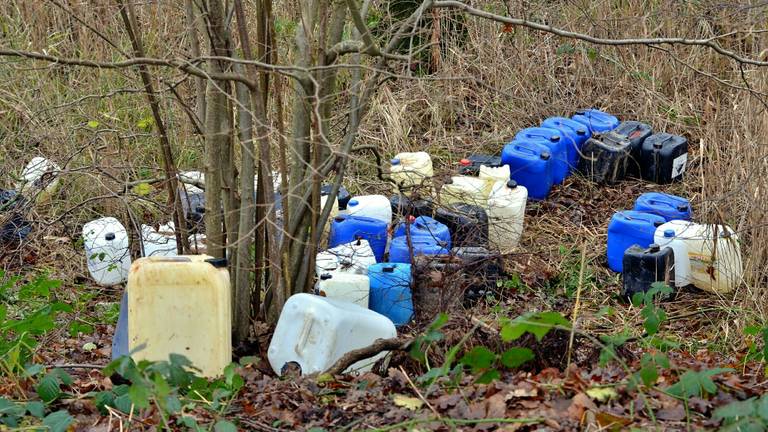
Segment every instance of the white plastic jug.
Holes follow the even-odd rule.
[[[282,375],[283,367],[290,362],[298,363],[304,375],[325,371],[347,352],[369,346],[377,339],[393,338],[397,335],[394,323],[384,316],[355,304],[303,293],[291,296],[286,302],[279,319],[268,350],[268,359],[273,369],[278,375]],[[372,358],[360,361],[349,367],[346,371],[369,371],[376,361],[387,353],[380,353]]]
[[[673,250],[674,256],[674,264],[675,286],[679,288],[692,284],[690,272],[690,261],[688,257],[688,248],[686,240],[676,233],[681,233],[688,228],[689,222],[681,220],[674,220],[663,224],[656,228],[654,235],[654,243],[659,245],[662,248],[669,247]]]
[[[493,180],[486,178],[463,176],[452,176],[450,183],[444,184],[440,192],[440,200],[441,204],[446,205],[454,203],[465,203],[485,207],[494,182]]]
[[[367,240],[363,239],[359,239],[355,241],[337,246],[321,252],[316,255],[316,273],[318,277],[325,273],[334,272],[353,273],[358,274],[367,275],[369,266],[376,263],[375,255]]]
[[[369,217],[384,221],[388,223],[392,222],[392,211],[389,199],[383,195],[363,195],[354,197],[347,203],[347,214],[352,215]]]
[[[177,256],[177,244],[175,235],[169,234],[168,225],[161,226],[164,230],[165,234],[160,233],[152,227],[148,225],[142,225],[141,228],[143,248],[144,248],[144,257],[159,256],[163,256],[170,257]]]
[[[687,258],[689,271],[688,280],[698,288],[705,291],[724,294],[732,291],[742,282],[743,266],[738,237],[730,227],[712,224],[700,224],[692,222],[676,220],[660,225],[655,232],[655,238],[659,235],[663,237],[666,230],[674,230],[674,239],[683,241],[687,250]],[[678,262],[677,253],[678,249],[672,248],[675,252],[675,263],[676,281]],[[671,241],[671,246],[676,246],[675,241]]]
[[[59,178],[60,168],[54,163],[42,157],[33,157],[25,167],[21,174],[22,180],[17,186],[18,190],[29,197],[33,197],[39,203],[48,201],[57,190],[59,185]]]
[[[179,172],[177,176],[179,180],[183,183],[190,185],[201,184],[205,184],[205,174],[199,171],[182,171],[184,172]]]
[[[98,284],[104,286],[112,286],[123,283],[127,280],[131,262],[129,246],[129,237],[125,227],[114,217],[104,217],[84,224],[82,234],[87,262],[87,267],[92,279]]]
[[[425,152],[405,152],[397,154],[391,161],[390,172],[390,177],[395,183],[394,190],[397,194],[400,190],[407,191],[412,188],[422,186],[426,188],[431,188],[431,177],[434,175],[432,161],[430,155]]]
[[[322,274],[319,278],[317,285],[317,294],[324,297],[353,303],[368,309],[370,290],[370,282],[367,275],[339,272]]]
[[[207,254],[207,236],[204,234],[197,234],[191,234],[188,238],[190,244],[190,248],[193,254]]]
[[[481,165],[479,170],[478,177],[480,178],[493,180],[494,182],[499,181],[505,182],[510,179],[511,173],[509,165],[503,165],[499,167],[490,167],[485,165]]]
[[[168,360],[170,354],[183,354],[207,377],[221,376],[224,368],[231,362],[231,297],[229,276],[225,260],[217,260],[205,255],[140,258],[133,263],[128,280],[128,347],[135,361],[148,360],[155,361]]]
[[[528,195],[527,189],[523,186],[519,185],[513,180],[497,181],[493,187],[487,203],[487,207],[489,222],[489,241],[491,248],[497,250],[502,254],[509,254],[518,246],[523,230],[526,204]]]

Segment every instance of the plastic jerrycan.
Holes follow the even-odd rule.
[[[424,199],[420,198],[412,199],[401,194],[394,194],[389,200],[393,215],[402,217],[409,216],[432,216],[433,214],[435,205],[431,199]]]
[[[128,301],[128,347],[135,361],[148,360],[155,361],[168,360],[170,354],[182,354],[207,377],[220,376],[225,368],[231,361],[232,352],[231,341],[231,296],[229,275],[226,260],[212,258],[205,255],[192,255],[173,257],[153,257],[137,259],[132,265],[127,287]]]
[[[572,117],[572,119],[586,126],[589,130],[590,135],[592,134],[606,132],[615,129],[619,124],[618,118],[605,112],[595,109],[584,109],[576,112]]]
[[[476,205],[485,206],[488,195],[493,184],[493,180],[485,178],[466,176],[454,176],[441,187],[439,200],[441,204],[446,205],[454,203],[466,203]]]
[[[172,257],[178,255],[177,250],[177,243],[174,235],[165,235],[160,233],[152,227],[148,225],[141,225],[141,238],[145,257],[160,256]]]
[[[484,207],[463,203],[458,203],[438,208],[435,215],[435,219],[447,226],[451,235],[452,244],[456,247],[475,247],[479,246],[484,247],[488,247],[489,228],[488,213]]]
[[[502,158],[505,164],[509,165],[512,179],[516,181],[518,185],[524,186],[528,190],[529,198],[536,200],[542,200],[546,198],[550,191],[553,184],[551,160],[551,153],[547,147],[534,141],[514,141],[504,146],[502,153]]]
[[[569,174],[570,168],[567,146],[568,147],[557,129],[553,129],[540,127],[533,127],[524,129],[517,133],[514,140],[519,141],[534,141],[542,144],[548,147],[552,157],[552,170],[553,180],[555,184],[561,184]]]
[[[681,180],[686,168],[688,156],[688,143],[687,139],[681,136],[664,133],[657,133],[647,138],[643,143],[641,153],[642,177],[647,180],[660,184],[664,184]]]
[[[621,295],[631,300],[634,294],[640,292],[647,292],[655,282],[661,282],[675,289],[674,258],[674,250],[669,247],[662,248],[655,243],[646,248],[642,248],[637,245],[632,246],[626,250],[623,259],[622,286]]]
[[[648,192],[640,195],[635,201],[634,210],[660,215],[667,221],[676,220],[690,220],[692,216],[692,209],[688,200],[684,198],[670,194],[654,192]]]
[[[449,250],[446,243],[430,237],[423,237],[415,236],[410,238],[414,257],[422,255],[428,256],[449,255]],[[394,237],[390,245],[389,258],[389,263],[411,263],[411,255],[406,236]]]
[[[196,186],[182,183],[178,189],[179,198],[181,202],[184,215],[187,225],[191,228],[195,228],[199,229],[204,228],[202,225],[206,209],[205,208],[206,201],[205,200],[204,190],[203,190]]]
[[[523,231],[526,203],[528,196],[528,192],[526,188],[517,184],[513,179],[505,182],[498,182],[494,187],[488,201],[489,239],[491,249],[502,254],[511,253],[518,245]]]
[[[89,273],[96,283],[103,286],[112,286],[123,283],[127,280],[131,264],[131,259],[129,245],[129,237],[125,227],[114,217],[104,217],[84,224],[82,234]]]
[[[393,237],[400,237],[405,236],[408,228],[412,237],[420,236],[434,239],[445,243],[447,248],[451,248],[451,234],[448,226],[428,216],[421,216],[415,218],[411,216],[408,225],[404,222],[400,222],[395,229]]]
[[[40,203],[47,202],[56,192],[60,183],[59,176],[61,169],[54,163],[42,157],[33,157],[25,167],[21,174],[22,180],[17,186],[18,190],[27,197]]]
[[[650,125],[636,121],[622,121],[612,132],[625,136],[630,143],[630,147],[629,158],[627,164],[627,176],[636,177],[640,177],[641,171],[641,156],[644,141],[653,134],[653,130]]]
[[[588,178],[597,183],[613,184],[624,179],[626,175],[631,153],[631,143],[627,136],[610,131],[610,132],[597,134],[588,140],[582,148],[582,156],[578,169]]]
[[[348,202],[352,198],[349,192],[342,184],[337,193],[338,211],[346,210]],[[328,196],[332,189],[332,185],[328,184],[322,184],[320,190],[321,196]]]
[[[319,252],[316,256],[316,274],[319,278],[322,274],[332,272],[349,273],[366,275],[369,266],[376,263],[376,259],[374,253],[367,240],[359,239],[348,243],[339,245],[325,251]]]
[[[378,339],[386,339],[398,336],[391,320],[380,314],[352,303],[300,292],[292,296],[287,300],[281,313],[269,346],[267,355],[270,365],[277,375],[282,375],[286,364],[294,362],[300,367],[303,375],[324,372],[346,353],[356,349],[368,347]],[[362,360],[350,366],[345,373],[369,371],[376,362],[388,353],[384,352],[369,359]]]
[[[388,223],[392,222],[392,211],[389,199],[383,195],[363,195],[354,197],[347,203],[347,214],[351,215],[364,216],[382,220]]]
[[[391,160],[390,171],[390,178],[395,183],[394,188],[394,192],[407,191],[421,186],[431,189],[431,178],[433,175],[433,167],[431,158],[429,154],[425,152],[404,152],[398,154]]]
[[[367,240],[373,252],[377,262],[382,262],[385,254],[388,237],[387,231],[389,223],[379,219],[361,216],[349,215],[340,215],[332,219],[329,240],[329,247],[331,248],[360,239]]]
[[[325,297],[356,304],[362,307],[368,308],[369,303],[370,283],[367,275],[350,273],[337,272],[333,273],[326,273],[321,275],[316,286],[317,290],[316,294]]]
[[[546,119],[542,122],[541,127],[549,128],[558,130],[565,142],[568,155],[569,167],[572,170],[577,167],[580,156],[580,151],[582,146],[590,136],[590,131],[586,125],[571,119],[563,117],[551,117]]]
[[[8,190],[0,189],[0,245],[7,242],[19,242],[28,236],[32,229],[30,224],[23,215],[27,200],[15,190]]]
[[[615,213],[612,217],[608,226],[607,243],[607,259],[609,268],[615,272],[622,272],[624,252],[631,246],[636,244],[645,249],[654,242],[655,229],[665,223],[664,217],[652,214],[630,210],[623,210]]]
[[[685,243],[690,272],[689,276],[690,282],[698,288],[705,291],[722,294],[730,292],[742,282],[743,266],[739,240],[736,234],[730,227],[712,224],[700,224],[684,221],[671,221],[662,226],[673,230],[676,238],[681,240]]]
[[[511,173],[508,165],[503,165],[496,167],[481,165],[479,169],[478,178],[491,180],[494,182],[501,181],[505,182],[510,179]]]
[[[469,176],[478,176],[481,166],[485,166],[489,168],[494,168],[503,166],[500,156],[495,156],[483,154],[471,154],[465,158],[464,158],[459,161],[460,168],[459,169],[459,174]]]
[[[688,225],[688,221],[670,221],[657,227],[654,236],[653,244],[657,244],[662,248],[669,248],[673,250],[674,256],[674,261],[673,265],[675,278],[674,282],[677,289],[688,286],[692,283],[690,275],[690,262],[688,256],[688,247],[685,240],[677,236],[678,231],[683,232]]]
[[[404,263],[379,263],[369,268],[369,276],[371,285],[370,309],[387,317],[398,327],[407,324],[413,316],[414,311],[411,286],[413,281],[411,265]]]

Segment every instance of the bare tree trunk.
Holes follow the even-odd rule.
[[[185,10],[187,22],[187,36],[190,41],[190,53],[193,58],[197,58],[201,56],[201,52],[197,29],[198,23],[196,16],[195,8],[193,0],[185,0]],[[205,122],[206,104],[206,83],[204,78],[200,77],[195,77],[196,103],[196,108],[195,112],[199,123]]]

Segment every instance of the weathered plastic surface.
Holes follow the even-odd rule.
[[[488,201],[489,235],[490,249],[503,254],[508,254],[515,250],[519,243],[523,230],[526,204],[528,195],[527,189],[523,186],[518,185],[513,179],[505,182],[498,182],[494,187]]]
[[[473,176],[478,176],[481,166],[485,166],[491,168],[499,167],[503,165],[500,156],[487,155],[483,154],[472,154],[460,160],[459,165],[460,165],[459,172],[460,175]]]
[[[423,237],[415,236],[411,238],[411,243],[413,251],[413,256],[424,255],[430,256],[437,255],[447,255],[449,251],[448,245],[444,242],[435,239],[430,237]],[[402,236],[393,238],[390,244],[389,257],[389,262],[394,263],[411,263],[411,256],[406,236]]]
[[[631,152],[631,143],[626,136],[612,132],[595,135],[587,141],[582,148],[582,158],[579,165],[579,171],[589,179],[597,183],[606,184],[614,184],[624,179],[627,171],[627,167]]]
[[[303,375],[324,372],[349,351],[369,346],[378,339],[385,339],[398,336],[395,327],[387,317],[352,303],[322,297],[310,294],[301,293],[291,296],[285,303],[270,343],[267,356],[272,368],[278,375],[282,375],[285,365],[294,362],[300,366]],[[381,358],[385,356],[386,352],[351,365],[345,372],[366,372]]]
[[[447,248],[451,248],[451,234],[448,226],[428,216],[420,216],[407,223],[404,221],[400,222],[395,229],[393,237],[398,237],[405,236],[407,231],[410,231],[410,236],[415,237],[420,236],[434,239],[445,243]]]
[[[331,225],[329,241],[329,247],[332,248],[347,243],[353,242],[359,238],[367,240],[374,253],[377,262],[382,262],[385,254],[388,236],[387,235],[388,222],[373,218],[360,216],[348,215],[341,215],[336,217],[331,221]]]
[[[664,184],[682,180],[684,174],[687,166],[688,154],[688,142],[686,138],[679,136],[666,133],[657,133],[647,138],[643,144],[641,152],[642,168],[642,177],[647,180],[660,184]]]
[[[350,215],[363,216],[378,219],[390,223],[392,220],[392,211],[389,199],[383,195],[362,195],[353,197],[347,204],[346,213]]]
[[[487,211],[482,207],[464,203],[458,203],[438,208],[435,215],[436,220],[446,225],[451,234],[452,244],[457,247],[481,246],[484,247],[488,245],[489,231],[489,221]]]
[[[614,129],[619,125],[619,121],[617,117],[602,111],[595,109],[585,109],[576,112],[572,117],[572,119],[588,127],[591,134],[606,132]]]
[[[394,215],[399,217],[414,216],[433,216],[434,203],[429,199],[424,199],[420,198],[416,199],[412,199],[401,194],[397,194],[390,197],[390,206]]]
[[[332,273],[325,273],[320,276],[317,285],[317,294],[321,296],[337,300],[349,302],[356,304],[362,307],[368,308],[369,302],[370,286],[368,274],[361,274],[338,272]]]
[[[349,191],[342,185],[341,185],[337,194],[338,210],[346,210],[348,202],[351,198]],[[321,185],[320,192],[321,196],[328,196],[332,189],[332,185],[328,184],[323,184],[325,185]]]
[[[731,292],[743,282],[743,265],[739,239],[736,233],[729,227],[721,225],[707,224],[701,224],[685,221],[670,221],[658,228],[657,232],[664,234],[667,229],[674,231],[675,242],[681,241],[686,245],[689,270],[689,280],[696,287],[705,291],[722,294]]]
[[[167,360],[172,353],[185,355],[206,377],[218,377],[231,361],[232,350],[231,343],[231,298],[229,274],[224,260],[205,261],[211,257],[203,255],[172,257],[154,257],[138,259],[132,264],[128,282],[128,322],[129,350],[136,361],[144,359],[154,361]]]
[[[431,158],[427,152],[405,152],[397,154],[391,161],[390,170],[390,178],[395,183],[394,188],[395,194],[401,191],[408,192],[415,188],[419,189],[424,188],[428,190],[431,186],[431,179],[434,173]]]
[[[152,227],[148,225],[141,225],[141,238],[144,252],[143,257],[173,257],[178,255],[176,237],[171,233],[160,233]]]
[[[394,325],[399,327],[406,324],[412,319],[414,311],[413,305],[411,264],[403,263],[379,263],[369,268],[370,288],[371,286],[370,309],[388,317]]]
[[[61,170],[56,164],[49,160],[42,157],[33,157],[25,167],[21,174],[21,180],[17,186],[17,190],[21,191],[22,194],[39,203],[48,202],[57,191],[60,183],[59,175]]]
[[[480,168],[478,175],[479,178],[491,180],[494,182],[502,181],[506,181],[510,179],[511,173],[508,165],[504,165],[497,167],[493,167],[482,165]]]
[[[690,203],[687,199],[674,195],[656,192],[648,192],[640,195],[636,200],[634,210],[660,215],[667,221],[676,220],[690,220],[692,216],[692,209]]]
[[[367,275],[368,267],[376,263],[376,259],[374,253],[367,240],[359,239],[348,243],[339,245],[317,254],[316,259],[316,274],[319,278],[322,274],[331,272],[352,273]]]
[[[529,142],[533,141],[544,145],[550,150],[552,165],[552,173],[553,181],[556,185],[562,183],[569,174],[570,170],[568,151],[566,142],[562,137],[559,130],[550,128],[540,127],[533,127],[524,129],[517,133],[514,139],[516,141]]]
[[[642,162],[641,158],[643,142],[654,132],[650,125],[636,121],[622,121],[612,132],[624,136],[630,141],[630,153],[627,165],[626,176],[631,177],[640,177],[642,169]]]
[[[688,256],[688,249],[686,241],[676,235],[677,230],[681,231],[687,226],[685,221],[674,221],[674,223],[666,223],[658,227],[654,234],[654,243],[663,248],[667,247],[673,250],[674,254],[674,261],[673,265],[675,274],[675,285],[678,289],[684,287],[691,285],[690,268],[690,262]]]
[[[115,217],[105,217],[88,222],[83,226],[82,234],[88,271],[94,281],[98,284],[104,286],[112,286],[126,282],[128,277],[131,264],[128,233],[125,228]]]
[[[661,248],[656,244],[652,244],[647,248],[642,248],[637,245],[632,246],[626,250],[623,259],[623,270],[622,274],[623,282],[621,293],[622,296],[631,300],[635,293],[646,293],[654,282],[661,282],[675,289],[674,260],[674,250],[668,247]]]
[[[443,185],[440,191],[439,200],[442,205],[446,205],[456,203],[466,203],[476,205],[485,206],[487,201],[488,195],[493,184],[493,180],[478,177],[464,176],[453,176],[450,180]]]
[[[0,227],[0,243],[7,243],[20,241],[27,237],[31,231],[31,225],[26,219],[23,213],[23,209],[27,202],[25,198],[17,193],[17,191],[0,189],[0,220],[2,220]]]
[[[591,132],[587,126],[581,123],[571,119],[563,117],[551,117],[544,120],[541,125],[542,127],[554,129],[558,130],[565,142],[568,155],[569,167],[571,171],[577,168],[580,157],[580,151],[583,145],[590,136]]]
[[[530,199],[537,200],[544,200],[551,190],[553,183],[551,153],[546,146],[533,142],[514,141],[504,146],[502,153],[502,158],[505,164],[509,165],[512,179],[527,189]]]
[[[631,246],[636,244],[643,248],[647,248],[654,240],[654,234],[657,227],[665,223],[664,217],[647,213],[630,210],[615,212],[608,225],[607,244],[607,259],[609,268],[616,272],[622,272],[624,252]]]

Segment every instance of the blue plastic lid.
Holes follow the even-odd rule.
[[[390,161],[392,165],[399,165],[401,161],[400,160],[399,158],[394,158]]]
[[[348,203],[347,205],[350,206],[355,206],[359,204],[359,201],[355,199],[351,199]]]
[[[665,238],[671,238],[675,236],[675,231],[671,229],[666,229],[663,234]]]

